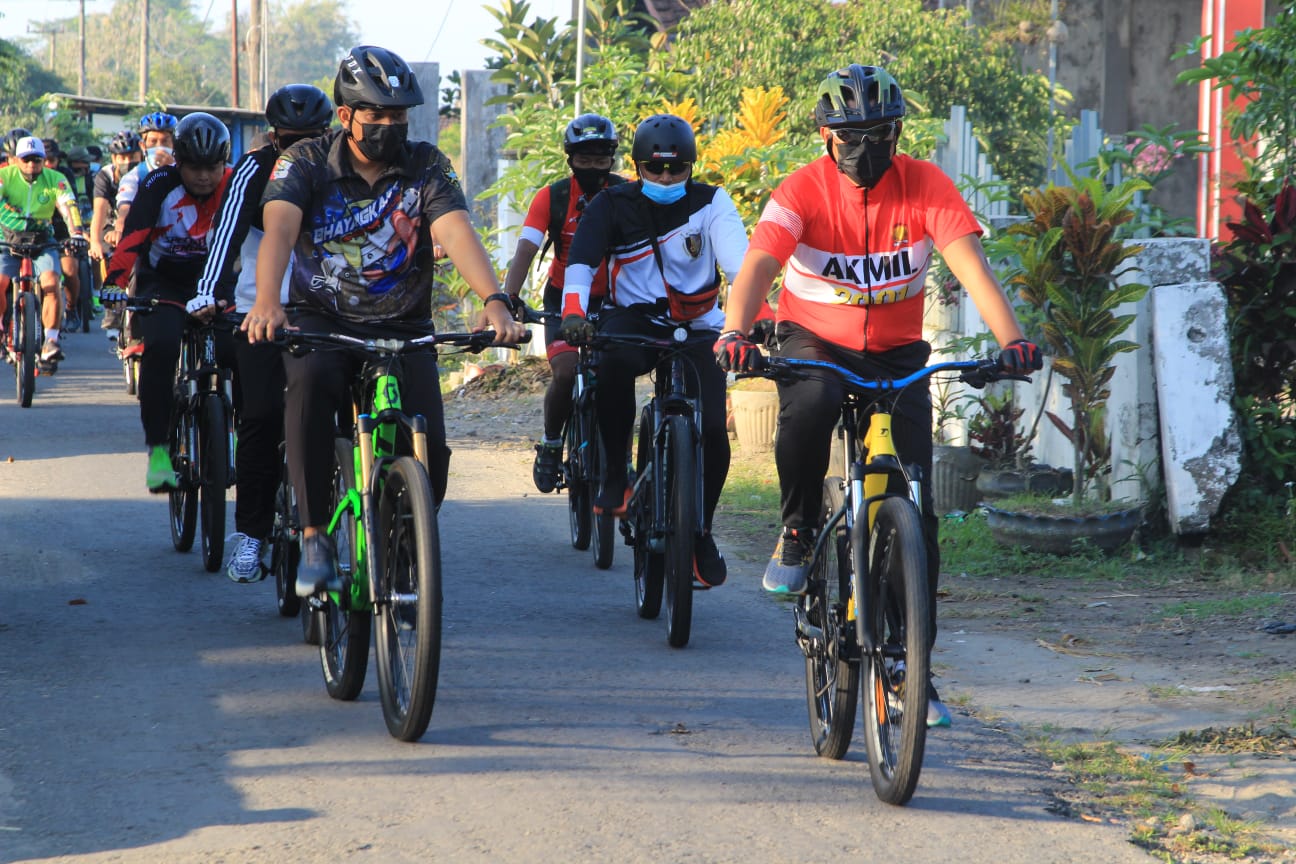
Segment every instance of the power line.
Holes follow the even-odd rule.
[[[424,62],[428,61],[443,30],[454,5],[454,0],[450,0],[447,6],[445,14],[424,58]]]

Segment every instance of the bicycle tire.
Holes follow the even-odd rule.
[[[168,490],[170,525],[173,546],[177,552],[188,552],[193,546],[197,523],[198,502],[197,491],[191,481],[190,454],[192,450],[192,420],[181,404],[177,404],[174,410],[168,446],[171,462],[177,478],[177,485]]]
[[[30,407],[34,396],[39,344],[39,336],[38,307],[35,296],[32,292],[23,291],[18,294],[16,300],[16,308],[13,312],[16,396],[19,405],[24,408]]]
[[[909,802],[918,783],[925,748],[929,665],[930,628],[925,548],[920,517],[911,500],[895,497],[880,502],[867,547],[868,567],[863,589],[868,597],[866,626],[872,631],[875,649],[864,657],[864,723],[869,765],[875,791],[880,801],[899,806]],[[857,522],[857,536],[864,535]]]
[[[566,459],[563,469],[566,474],[565,480],[568,494],[569,524],[572,548],[581,551],[588,549],[591,541],[591,511],[592,478],[584,468],[582,444],[586,439],[582,408],[578,405],[573,411],[566,424],[564,432],[564,443]]]
[[[80,320],[80,329],[82,333],[89,333],[94,316],[93,295],[93,279],[88,258],[84,257],[79,257],[78,269],[79,273],[80,287],[76,306]]]
[[[204,568],[209,572],[217,572],[222,564],[224,548],[229,470],[229,444],[227,411],[223,400],[219,395],[209,394],[203,399],[199,435],[201,457],[199,462],[198,487],[200,522],[200,547]]]
[[[282,617],[293,617],[298,615],[303,605],[295,592],[296,574],[300,558],[299,527],[296,523],[296,502],[281,444],[279,449],[281,455],[280,476],[274,497],[274,513],[270,538],[271,552],[271,571],[275,583],[277,612]],[[314,618],[308,611],[303,618]]]
[[[691,630],[695,539],[697,518],[696,503],[697,466],[691,424],[684,416],[671,416],[666,419],[666,439],[667,463],[664,470],[669,516],[664,552],[665,574],[665,598],[667,641],[671,647],[680,648],[688,644]]]
[[[610,514],[594,514],[591,507],[590,512],[592,521],[591,544],[593,561],[597,569],[608,570],[612,565],[615,553],[614,537],[615,533],[616,517]],[[600,434],[595,421],[588,425],[591,433],[586,475],[588,479],[588,487],[591,491],[595,488],[603,474],[606,458]]]
[[[841,759],[849,749],[856,718],[856,701],[859,695],[860,665],[852,648],[856,640],[853,622],[847,622],[847,602],[850,595],[850,569],[849,540],[843,519],[833,529],[833,535],[824,541],[821,554],[815,559],[807,591],[798,601],[808,622],[822,633],[822,638],[803,645],[806,655],[806,695],[811,739],[818,756],[830,759]],[[842,506],[844,498],[843,483],[841,477],[828,477],[824,482],[819,534],[823,535],[828,521]]]
[[[355,700],[363,688],[367,668],[371,626],[371,612],[355,606],[353,590],[363,592],[365,586],[355,584],[357,580],[367,578],[367,574],[359,572],[357,556],[357,535],[360,529],[349,509],[333,532],[337,563],[342,579],[342,589],[337,592],[326,592],[320,616],[320,658],[327,691],[332,698],[343,701]],[[334,513],[338,504],[355,485],[353,446],[348,439],[335,439],[334,478],[328,513]]]
[[[645,407],[641,413],[638,443],[636,450],[636,474],[638,479],[638,490],[632,501],[627,516],[633,528],[633,564],[637,613],[640,618],[653,620],[660,615],[664,585],[664,560],[662,554],[650,549],[651,513],[654,492],[652,481],[652,461],[653,445],[651,408]]]
[[[127,395],[137,396],[138,361],[132,357],[123,357],[122,361]]]
[[[430,481],[421,463],[410,457],[398,457],[387,470],[378,506],[378,561],[381,587],[375,610],[378,683],[383,715],[391,736],[409,743],[420,738],[428,727],[435,703],[441,652],[442,604],[441,565],[438,528]]]

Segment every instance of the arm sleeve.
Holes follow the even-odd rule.
[[[161,198],[146,186],[136,197],[127,215],[120,240],[111,257],[105,284],[120,288],[125,287],[140,257],[146,250],[159,215]],[[165,184],[155,183],[153,189],[159,188]]]
[[[550,186],[543,187],[532,201],[521,229],[519,239],[529,241],[538,247],[543,248],[549,224],[551,194]]]
[[[610,247],[613,214],[612,209],[611,192],[602,191],[588,204],[577,228],[568,256],[564,279],[564,292],[563,307],[565,312],[570,304],[577,303],[580,310],[588,310],[590,290],[597,272]]]
[[[126,173],[122,178],[119,184],[116,201],[115,203],[117,207],[127,204],[132,204],[138,191],[140,180],[140,173],[138,168]]]
[[[710,231],[718,263],[730,285],[734,282],[748,248],[748,240],[745,227],[732,200],[725,190],[718,188],[712,202],[713,211]]]
[[[215,218],[209,240],[209,254],[197,287],[197,294],[210,296],[229,301],[233,299],[233,287],[237,280],[234,268],[249,230],[252,218],[259,210],[268,175],[253,153],[244,155],[231,173]]]

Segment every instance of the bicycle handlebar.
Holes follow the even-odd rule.
[[[530,334],[525,334],[519,343],[495,343],[495,332],[491,330],[456,333],[430,333],[410,338],[368,338],[333,332],[305,331],[279,327],[275,332],[272,342],[291,350],[295,348],[332,346],[359,349],[368,353],[393,355],[420,348],[439,347],[461,347],[468,352],[476,353],[491,347],[515,349],[530,341]]]
[[[959,371],[959,380],[976,389],[981,389],[991,382],[1002,380],[1031,381],[1030,376],[1007,373],[997,359],[989,358],[973,360],[947,361],[931,364],[908,375],[897,378],[866,379],[839,365],[831,362],[796,358],[767,357],[764,370],[740,374],[736,377],[798,378],[806,376],[815,370],[826,370],[838,374],[849,389],[859,392],[887,392],[898,391],[941,372]]]

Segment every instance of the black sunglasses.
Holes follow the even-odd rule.
[[[657,175],[668,174],[675,176],[687,173],[691,167],[691,163],[679,161],[651,160],[639,163],[646,172]]]
[[[36,155],[31,156],[23,157],[21,161],[28,163],[36,163],[44,161],[45,157],[40,156]]]
[[[849,146],[856,146],[864,142],[873,143],[880,143],[891,139],[896,130],[896,125],[893,121],[873,126],[866,129],[856,128],[845,128],[832,130],[832,135],[838,143]]]

